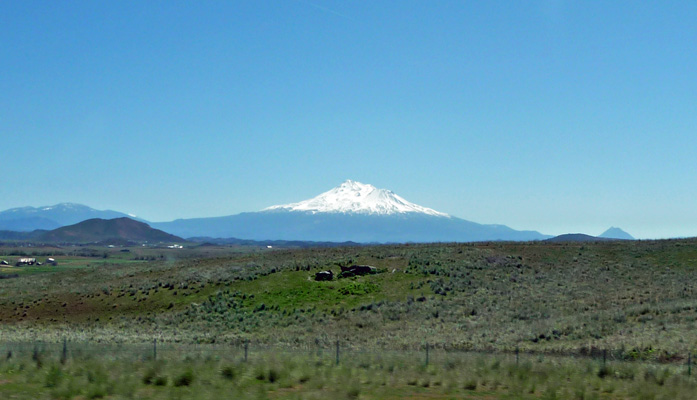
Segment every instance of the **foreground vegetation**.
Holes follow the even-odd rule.
[[[57,346],[26,347],[21,352],[17,346],[5,346],[0,364],[0,397],[19,399],[217,399],[223,398],[246,399],[404,399],[615,399],[693,399],[697,389],[697,382],[682,366],[649,364],[633,362],[603,362],[596,360],[522,355],[518,363],[513,355],[497,355],[431,352],[428,364],[423,353],[395,352],[347,352],[337,364],[333,349],[293,352],[275,350],[251,351],[245,363],[242,348],[203,346],[168,345],[162,348],[157,357],[146,348],[131,345],[100,347],[70,343],[66,353]]]
[[[95,249],[91,250],[31,249],[53,258],[66,269],[40,270],[28,275],[24,267],[0,271],[7,279],[0,280],[0,326],[4,340],[59,342],[63,340],[140,343],[153,341],[188,343],[241,343],[245,341],[290,347],[329,346],[338,339],[350,348],[416,350],[428,344],[436,349],[513,351],[516,347],[527,352],[596,355],[607,349],[613,359],[636,359],[682,363],[697,347],[697,299],[695,295],[697,244],[693,239],[643,242],[434,244],[279,250],[275,249],[210,247],[181,251],[165,249]],[[378,268],[378,274],[321,282],[313,281],[314,273],[348,264],[369,264]],[[17,249],[4,249],[4,258],[13,257]]]

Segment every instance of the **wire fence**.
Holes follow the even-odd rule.
[[[90,342],[73,342],[66,340],[58,343],[50,342],[0,342],[0,362],[21,359],[31,359],[35,361],[64,363],[85,360],[124,361],[128,362],[206,360],[225,362],[268,362],[275,357],[286,356],[304,359],[308,362],[329,365],[360,365],[394,363],[429,366],[430,365],[440,366],[468,362],[475,358],[492,361],[499,361],[517,365],[527,363],[594,362],[603,367],[610,363],[617,365],[621,364],[649,366],[660,364],[645,360],[628,360],[617,356],[617,352],[600,349],[596,349],[585,354],[557,354],[524,352],[517,349],[511,352],[461,351],[445,350],[426,344],[419,350],[356,349],[338,341],[329,346],[319,346],[300,348],[273,346],[246,341],[236,344],[191,344],[164,342],[155,339],[147,343],[125,343],[121,344]],[[688,376],[692,376],[693,362],[693,355],[689,353],[667,365]]]

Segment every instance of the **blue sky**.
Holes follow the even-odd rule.
[[[165,1],[34,2],[0,1],[0,209],[70,202],[133,213],[155,222],[185,217],[228,215],[306,199],[350,179],[393,190],[407,200],[476,222],[496,223],[553,234],[572,232],[598,234],[610,226],[619,226],[639,238],[697,236],[697,1],[569,1],[324,1],[318,0],[197,2]]]

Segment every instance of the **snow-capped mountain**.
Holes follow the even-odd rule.
[[[234,238],[256,240],[292,240],[346,242],[437,242],[507,240],[539,240],[549,237],[534,231],[518,231],[503,225],[484,225],[453,217],[441,212],[414,204],[388,190],[378,189],[371,185],[348,180],[337,187],[308,200],[294,203],[269,207],[259,212],[251,212],[223,217],[187,219],[151,224],[156,228],[183,237]]]
[[[449,215],[435,210],[412,203],[397,195],[389,190],[376,188],[375,186],[350,180],[347,180],[340,185],[313,198],[295,203],[271,206],[261,211],[272,211],[276,210],[297,211],[316,213],[348,213],[382,215],[387,215],[411,213],[418,213],[432,216],[449,217]]]

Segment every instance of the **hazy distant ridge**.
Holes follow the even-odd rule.
[[[92,218],[110,219],[126,217],[138,220],[139,219],[124,213],[110,210],[97,210],[84,205],[72,203],[63,203],[50,206],[13,208],[0,212],[0,230],[18,231],[22,231],[26,232],[38,229],[50,230],[58,228],[63,226],[75,224]]]
[[[518,231],[504,225],[480,224],[455,217],[411,202],[386,189],[380,189],[368,184],[347,180],[340,185],[313,198],[295,203],[273,206],[260,211],[220,217],[181,219],[169,222],[149,223],[153,227],[173,235],[184,237],[233,238],[262,241],[271,240],[298,241],[378,243],[419,242],[525,241],[545,239],[549,237],[536,231]],[[105,220],[128,217],[126,214],[110,210],[100,211],[78,204],[64,203],[53,206],[16,208],[0,212],[0,230],[31,231],[38,229],[48,230],[97,218]],[[51,235],[44,236],[47,240],[56,241],[63,240]],[[87,236],[80,236],[85,241],[95,241]]]
[[[308,200],[289,204],[270,207],[259,212],[252,212],[223,217],[188,219],[152,224],[157,228],[184,237],[204,236],[221,238],[230,237],[258,240],[286,240],[352,242],[370,243],[405,242],[435,242],[508,240],[513,241],[540,240],[550,237],[535,231],[517,231],[503,225],[484,225],[453,217],[441,212],[409,202],[391,191],[348,180],[339,186]]]
[[[625,231],[617,227],[611,227],[601,234],[599,237],[604,238],[612,239],[631,240],[635,240],[635,238],[631,235]]]
[[[546,240],[550,242],[594,242],[605,241],[628,240],[635,240],[632,236],[619,228],[612,227],[599,236],[595,236],[579,233],[572,233],[559,235]]]
[[[351,241],[364,243],[375,242],[441,242],[464,241],[509,240],[515,241],[540,240],[549,237],[534,231],[517,231],[502,225],[483,225],[457,218],[446,218],[423,215],[362,215],[279,211],[267,211],[265,212],[245,213],[223,217],[179,220],[163,223],[153,223],[154,227],[184,237],[204,236],[225,238],[231,237],[259,240],[343,241]]]

